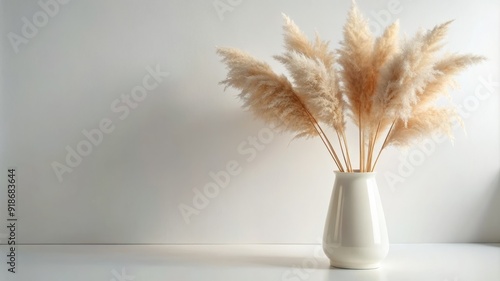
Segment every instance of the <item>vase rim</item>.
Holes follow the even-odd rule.
[[[353,172],[342,172],[338,170],[334,170],[335,175],[336,174],[349,175],[374,175],[377,173],[375,172],[360,172],[359,169],[354,169]]]

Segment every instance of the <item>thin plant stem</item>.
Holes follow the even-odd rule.
[[[315,124],[314,126],[315,128],[322,141],[326,147],[327,149],[334,161],[340,171],[343,172],[343,169],[341,165],[338,161],[339,161],[336,156],[335,152],[331,150],[321,133],[321,132]]]
[[[309,111],[298,96],[294,96],[304,109],[315,129],[332,157],[339,170],[339,171],[344,172],[344,170],[340,160],[339,159],[335,150],[319,124],[312,114]]]
[[[365,169],[368,173],[370,170],[371,156],[370,158],[372,145],[373,139],[371,134],[368,139],[369,139],[367,147],[367,153],[366,158]]]
[[[342,154],[343,159],[346,165],[346,168],[348,172],[351,172],[350,167],[349,169],[349,165],[344,152],[344,147],[341,140],[340,136],[337,130],[336,131],[336,132],[338,139]]]
[[[342,131],[342,138],[344,143],[347,156],[348,163],[349,169],[352,172],[353,171],[351,162],[350,157],[348,146],[348,143],[346,138],[345,133],[346,132]]]
[[[373,166],[372,168],[372,172],[374,170],[381,154],[381,153],[386,146],[387,144],[387,142],[395,124],[397,120],[396,118],[392,123],[389,129],[382,145],[377,156]]]
[[[368,166],[367,170],[370,172],[373,172],[372,164],[374,149],[375,151],[375,145],[377,141],[378,136],[381,124],[381,121],[379,121],[375,133],[371,139],[371,144],[369,150],[369,157]]]
[[[338,156],[334,149],[329,140],[326,136],[324,132],[319,124],[312,114],[308,111],[306,109],[306,111],[313,123],[318,133],[322,139],[329,150],[334,155],[332,155],[337,166],[341,172],[344,172],[344,169]]]
[[[363,159],[362,172],[366,172],[365,165],[366,167],[366,151],[365,136],[365,132],[364,127],[362,131],[361,130],[362,135],[362,139],[361,137],[362,143],[362,153]]]
[[[363,172],[364,162],[364,155],[363,151],[364,145],[362,139],[363,138],[362,131],[362,125],[361,114],[361,110],[359,107],[358,116],[358,125],[359,132],[358,130],[359,135],[359,139],[360,155],[360,172]]]

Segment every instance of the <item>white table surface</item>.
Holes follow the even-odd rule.
[[[2,245],[0,251],[2,258],[0,280],[41,281],[106,281],[223,280],[239,281],[248,280],[256,281],[273,280],[293,281],[314,280],[354,280],[358,281],[368,280],[471,281],[500,281],[500,244],[400,244],[392,245],[388,256],[381,268],[374,270],[350,270],[331,268],[319,245],[146,245],[31,245],[17,246],[17,274],[7,273],[7,246]]]

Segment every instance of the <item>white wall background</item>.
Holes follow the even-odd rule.
[[[59,6],[45,24],[41,6],[35,1],[15,1],[1,0],[1,21],[0,84],[1,88],[0,145],[0,223],[6,222],[6,168],[16,166],[18,173],[18,243],[319,243],[333,181],[333,165],[319,139],[291,141],[291,135],[275,135],[251,158],[249,137],[264,136],[266,126],[241,109],[232,89],[225,91],[217,83],[225,77],[226,70],[214,53],[216,46],[236,46],[272,63],[280,71],[284,70],[270,57],[282,51],[281,12],[287,12],[310,37],[316,30],[336,48],[351,1],[327,0],[231,1],[227,0],[121,1],[73,0]],[[454,147],[447,141],[430,141],[425,148],[410,149],[406,155],[394,150],[385,152],[378,167],[378,180],[392,242],[500,242],[500,183],[499,36],[500,3],[496,0],[460,1],[394,1],[402,11],[390,15],[390,21],[400,17],[402,32],[411,35],[420,27],[430,28],[449,19],[455,19],[449,35],[447,49],[460,52],[471,52],[488,56],[488,62],[470,69],[458,78],[461,88],[453,91],[453,100],[462,107],[468,135],[457,129]],[[178,209],[180,204],[193,205],[193,189],[201,190],[213,180],[208,173],[223,170],[229,161],[237,161],[241,172],[230,179],[230,183],[186,224]],[[68,146],[73,149],[86,138],[81,131],[97,129],[102,119],[109,119],[114,129],[70,172],[63,174],[60,183],[51,165],[55,162],[64,163]],[[119,100],[122,94],[129,95],[134,87],[142,85],[148,66],[170,73],[125,117],[110,107],[126,105]],[[358,0],[359,8],[369,17],[375,32],[385,25],[383,15],[390,0]],[[25,30],[30,37],[14,48],[12,33],[23,36],[24,18],[33,23],[34,14],[43,25],[35,30]],[[233,3],[231,10],[219,15],[213,3]],[[357,145],[353,134],[351,147]]]

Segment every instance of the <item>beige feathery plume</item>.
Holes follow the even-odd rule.
[[[296,94],[287,78],[274,73],[268,64],[257,60],[249,55],[239,50],[232,48],[218,48],[217,53],[222,57],[222,61],[226,64],[229,70],[226,79],[220,83],[225,84],[226,88],[230,86],[242,91],[238,96],[245,102],[243,106],[248,108],[257,116],[261,118],[265,121],[286,131],[296,133],[298,137],[318,135],[307,111]]]
[[[370,102],[373,104],[373,96],[378,86],[381,71],[383,67],[395,57],[395,55],[399,53],[399,21],[396,21],[385,29],[384,33],[376,39],[374,47],[372,63],[372,73],[375,83]],[[366,120],[368,129],[379,131],[384,130],[390,123],[390,121],[380,117],[384,115],[384,112],[369,112],[370,118]],[[370,106],[371,111],[375,111],[380,108]]]
[[[397,121],[387,140],[386,146],[392,145],[397,146],[406,147],[415,143],[435,133],[441,133],[448,136],[452,140],[452,126],[455,121],[461,123],[461,120],[456,111],[450,108],[444,108],[430,107],[421,111],[415,112],[413,116],[408,120],[406,126],[402,120]]]
[[[362,16],[355,3],[353,3],[346,22],[344,26],[344,39],[341,43],[341,47],[338,51],[339,55],[338,62],[342,68],[340,72],[343,83],[343,90],[348,100],[353,120],[359,125],[359,119],[368,114],[371,110],[371,96],[374,91],[375,84],[372,65],[374,39],[369,28],[367,20]]]
[[[375,73],[373,67],[373,57],[374,39],[369,27],[368,22],[362,15],[358,9],[356,3],[353,1],[343,32],[345,40],[341,42],[341,48],[337,50],[339,55],[338,62],[341,67],[340,75],[342,80],[342,91],[347,99],[351,117],[358,127],[359,134],[360,164],[360,171],[365,172],[365,160],[368,154],[364,151],[368,134],[365,134],[370,130],[366,123],[369,123],[372,104],[372,98],[376,83]]]
[[[398,38],[399,23],[395,22],[385,29],[384,33],[375,40],[370,31],[367,20],[363,18],[354,1],[343,30],[344,38],[337,51],[338,59],[325,41],[316,36],[311,42],[291,19],[284,15],[284,31],[285,53],[274,57],[285,66],[293,79],[293,86],[285,76],[276,74],[268,65],[239,50],[230,48],[219,48],[217,52],[229,70],[226,79],[220,83],[241,90],[239,96],[244,102],[244,106],[268,123],[295,134],[299,137],[319,136],[325,145],[340,171],[345,171],[339,157],[318,122],[326,123],[335,129],[347,172],[353,172],[345,134],[345,115],[350,115],[359,129],[359,172],[373,171],[383,150],[388,146],[406,146],[436,132],[444,133],[451,136],[453,122],[461,120],[453,109],[436,107],[431,104],[439,97],[447,95],[448,87],[453,85],[453,76],[473,64],[481,62],[485,59],[479,56],[450,54],[440,58],[436,55],[443,45],[443,40],[451,22],[447,22],[427,31],[421,31],[400,46]],[[374,150],[383,130],[385,138],[375,158]]]
[[[314,42],[310,42],[307,37],[298,27],[286,14],[282,14],[286,24],[283,25],[284,37],[285,49],[289,52],[295,52],[300,53],[309,58],[317,59],[323,63],[325,67],[329,68],[333,67],[334,61],[334,54],[330,51],[329,47],[328,42],[321,40],[317,34]]]
[[[296,52],[293,52],[280,56],[275,57],[286,66],[290,73],[295,83],[297,93],[301,98],[306,106],[315,117],[320,121],[332,127],[339,132],[343,132],[345,128],[344,113],[344,102],[341,95],[336,77],[332,69],[327,69],[325,65],[319,61],[310,58]]]
[[[284,14],[285,24],[283,28],[285,31],[284,38],[286,50],[284,54],[274,58],[283,63],[290,73],[294,81],[296,91],[312,114],[320,121],[332,127],[341,133],[345,130],[344,111],[344,102],[339,87],[336,70],[333,68],[334,58],[333,53],[328,50],[328,44],[322,41],[316,37],[316,43],[313,45],[295,24]]]
[[[241,90],[239,97],[245,102],[244,107],[249,108],[254,114],[262,119],[266,122],[284,131],[288,131],[296,134],[295,138],[316,136],[320,137],[340,171],[344,171],[343,166],[331,144],[314,117],[308,110],[301,99],[294,90],[291,84],[285,76],[274,73],[268,64],[264,63],[241,51],[233,48],[218,48],[217,53],[222,57],[222,61],[227,65],[228,71],[227,78],[219,83]]]
[[[371,70],[372,80],[375,81],[372,92],[367,95],[367,99],[369,99],[367,108],[371,111],[366,113],[369,116],[363,121],[365,124],[365,128],[368,132],[369,136],[368,149],[366,164],[366,169],[370,172],[373,159],[374,148],[381,132],[385,130],[390,125],[391,121],[386,118],[383,118],[384,112],[377,112],[378,108],[373,106],[373,97],[377,88],[381,70],[383,66],[393,59],[395,55],[399,52],[399,21],[396,21],[385,29],[384,33],[379,37],[375,41],[372,59],[372,66]]]
[[[434,69],[438,72],[435,76],[435,79],[427,84],[422,92],[418,94],[419,101],[415,107],[423,107],[434,101],[439,97],[448,95],[448,88],[454,85],[453,77],[457,74],[466,69],[468,66],[479,63],[485,60],[485,57],[467,54],[463,55],[453,54],[448,54],[434,65]]]
[[[401,52],[389,63],[383,68],[377,90],[373,99],[377,112],[382,113],[384,117],[390,120],[402,119],[405,123],[411,116],[413,106],[417,103],[418,99],[417,94],[423,91],[426,85],[435,79],[435,75],[439,72],[434,69],[435,53],[442,47],[441,42],[445,35],[451,22],[447,22],[436,27],[426,32],[419,32],[410,40],[406,41]]]
[[[373,56],[373,68],[378,70],[390,60],[392,59],[395,54],[399,52],[399,21],[395,21],[394,23],[387,27],[382,35],[376,39],[374,47]]]
[[[285,51],[283,55],[275,56],[289,71],[294,81],[296,92],[304,103],[306,107],[317,120],[331,126],[336,131],[344,161],[348,170],[352,170],[349,158],[349,154],[345,137],[345,122],[344,118],[345,106],[337,75],[337,71],[334,67],[335,60],[333,52],[329,50],[328,42],[321,40],[316,33],[315,42],[311,42],[289,17],[283,14],[285,22],[283,27],[284,33]],[[334,150],[328,140],[326,140],[332,151]]]
[[[450,25],[454,20],[451,20],[436,26],[431,30],[425,33],[422,39],[423,45],[422,52],[426,54],[431,55],[438,51],[442,48],[443,44],[443,40],[446,36]]]

